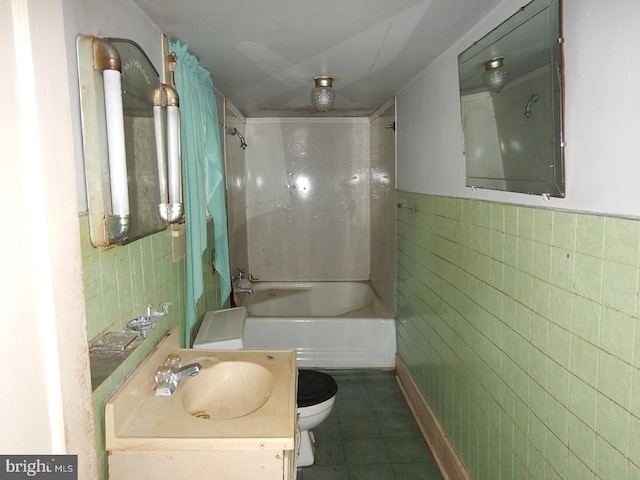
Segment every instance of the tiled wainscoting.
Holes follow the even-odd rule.
[[[398,192],[398,202],[416,207],[416,211],[398,209],[398,347],[400,355],[473,479],[556,478],[640,479],[640,330],[637,326],[640,231],[640,221],[496,203]]]
[[[172,303],[167,316],[159,318],[156,328],[149,331],[147,339],[92,393],[97,452],[101,479],[107,479],[107,456],[104,445],[104,407],[108,399],[169,329],[175,325],[185,325],[185,300],[186,262],[184,258],[173,260],[170,229],[148,236],[124,246],[101,248],[94,248],[89,241],[88,216],[80,215],[79,220],[80,224],[87,331],[87,339],[90,344],[104,332],[124,330],[129,320],[145,314],[147,305],[151,304],[158,308],[161,302]],[[205,274],[211,271],[211,246],[203,254],[203,264],[205,292],[197,306],[198,315],[202,316],[206,310],[219,307],[219,277]],[[208,244],[213,245],[213,230],[209,221]]]

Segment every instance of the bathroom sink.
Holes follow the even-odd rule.
[[[296,474],[297,378],[296,353],[290,350],[197,350],[180,348],[178,327],[173,327],[107,402],[105,409],[105,447],[108,452],[109,478],[124,480],[151,478],[158,480],[173,480],[177,478],[196,480],[294,479]],[[171,395],[156,395],[157,388],[155,378],[158,367],[164,365],[168,355],[178,355],[183,369],[198,364],[200,369],[195,376],[182,377]]]
[[[254,451],[267,452],[293,450],[295,444],[297,372],[295,352],[278,350],[204,350],[184,349],[179,347],[179,333],[177,327],[172,329],[109,400],[105,407],[105,443],[111,459],[116,451],[126,450],[164,452],[191,451],[207,452]],[[182,365],[198,363],[201,367],[197,375],[183,378],[171,396],[157,396],[154,378],[157,367],[163,365],[168,354],[178,354]]]
[[[252,413],[264,405],[269,398],[273,390],[274,378],[268,369],[261,365],[245,361],[224,361],[207,368],[202,369],[197,376],[187,379],[182,386],[182,394],[183,406],[188,413],[198,418],[215,420],[241,417]]]

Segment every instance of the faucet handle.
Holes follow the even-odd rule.
[[[166,358],[164,364],[164,366],[170,368],[172,372],[174,372],[180,368],[181,364],[181,360],[179,355],[175,354],[169,354]]]
[[[157,368],[154,375],[154,379],[156,386],[155,396],[170,396],[175,390],[177,386],[177,381],[175,375],[173,371],[169,366],[164,365]]]

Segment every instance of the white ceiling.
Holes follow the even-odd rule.
[[[189,49],[211,73],[215,87],[225,95],[248,117],[291,116],[367,116],[404,86],[498,4],[500,0],[162,0],[133,0],[170,39],[189,45]],[[310,92],[313,87],[313,76],[328,75],[335,77],[336,100],[331,111],[321,114],[310,105]]]

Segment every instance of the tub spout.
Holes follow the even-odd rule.
[[[234,290],[236,294],[247,294],[251,295],[253,294],[253,290],[251,288],[241,287],[235,287]]]

